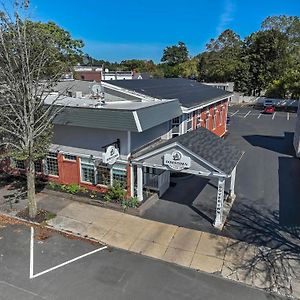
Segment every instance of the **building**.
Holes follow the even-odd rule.
[[[203,84],[218,88],[226,91],[233,92],[234,92],[234,82],[230,82],[218,83],[209,83],[203,82]]]
[[[226,133],[226,123],[228,104],[232,93],[202,84],[192,80],[178,78],[174,79],[126,80],[102,82],[101,86],[82,81],[67,81],[59,83],[52,95],[47,97],[46,104],[51,104],[57,97],[57,90],[66,94],[54,104],[66,106],[54,121],[54,137],[48,155],[43,161],[36,164],[37,171],[47,175],[50,180],[63,184],[78,184],[89,189],[104,190],[116,180],[123,182],[127,188],[128,196],[136,196],[140,202],[144,197],[143,188],[153,189],[161,195],[169,188],[171,172],[183,172],[211,178],[218,178],[218,186],[215,227],[219,227],[222,219],[225,181],[230,180],[230,194],[233,198],[236,167],[242,155],[240,151],[220,138]],[[24,168],[23,162],[16,162],[16,168]]]
[[[152,76],[151,75],[147,73],[138,73],[134,71],[109,71],[108,69],[104,69],[100,67],[86,66],[78,66],[74,67],[74,77],[76,80],[89,81],[94,81],[98,82],[102,81],[119,80],[123,80],[144,79],[148,79]]]
[[[295,152],[297,157],[300,157],[300,101],[298,101],[297,119],[296,124],[295,132],[294,137],[294,144]]]

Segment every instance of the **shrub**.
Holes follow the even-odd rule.
[[[123,199],[121,202],[121,207],[125,210],[130,207],[133,208],[134,208],[138,207],[139,203],[139,202],[137,198],[138,197],[132,197],[128,199]]]
[[[120,202],[124,199],[126,194],[126,190],[124,189],[123,184],[118,181],[114,181],[113,185],[109,188],[107,192],[105,193],[104,198],[105,201],[113,201]]]

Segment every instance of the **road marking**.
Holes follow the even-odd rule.
[[[258,120],[260,118],[262,114],[260,113],[257,118]]]
[[[274,120],[276,113],[277,112],[274,112],[272,118],[272,120]]]
[[[85,257],[101,251],[107,249],[107,246],[105,246],[87,253],[67,261],[63,263],[48,269],[39,273],[35,274],[33,274],[34,256],[34,229],[35,228],[31,227],[31,231],[30,250],[30,274],[29,278],[31,279],[36,278],[40,276],[45,274],[62,267],[78,260]]]
[[[243,117],[245,118],[252,112],[250,111]]]
[[[290,116],[288,112],[287,114],[287,120],[291,119],[290,118]]]
[[[0,285],[1,283],[3,284],[16,289],[23,292],[27,293],[40,298],[43,299],[47,299],[43,297],[38,294],[35,293],[29,290],[25,289],[22,288],[15,285],[9,283],[5,281],[0,281]]]
[[[231,114],[231,117],[238,113],[239,111],[238,109],[235,113]]]

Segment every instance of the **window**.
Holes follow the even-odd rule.
[[[209,129],[209,118],[210,114],[209,116],[209,111],[206,112],[205,124],[205,128]]]
[[[25,170],[25,162],[21,160],[15,160],[15,165],[17,169],[20,169]]]
[[[223,104],[220,108],[219,113],[219,124],[222,125],[223,121]]]
[[[67,160],[76,161],[76,156],[67,154],[64,154],[64,159]]]
[[[176,136],[180,135],[180,131],[179,133],[180,127],[180,121],[181,123],[180,117],[177,117],[171,120],[171,128],[172,138]]]
[[[97,168],[97,184],[108,185],[110,185],[110,168],[109,168],[105,165],[98,165]]]
[[[201,115],[201,110],[198,110],[197,113],[197,128],[200,127],[201,127],[202,120]]]
[[[95,165],[93,161],[91,159],[87,158],[82,158],[80,159],[81,167],[81,181],[84,182],[95,183]]]
[[[57,153],[49,152],[46,158],[45,171],[46,174],[51,175],[58,176],[59,174],[58,168]]]
[[[214,108],[213,111],[213,129],[216,129],[216,108]]]
[[[35,161],[34,163],[35,167],[35,172],[40,173],[42,173],[43,169],[42,166],[42,162],[40,159],[39,161]]]
[[[118,181],[122,183],[126,186],[127,180],[127,166],[125,165],[119,164],[115,164],[112,169],[112,175],[113,181]]]
[[[193,113],[189,113],[188,115],[187,113],[187,132],[193,130]]]

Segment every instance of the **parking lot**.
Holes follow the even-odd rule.
[[[29,278],[30,263],[30,227],[22,225],[0,224],[0,299],[5,300],[72,299],[76,300],[115,299],[217,299],[222,292],[222,299],[228,300],[233,299],[280,299],[243,285],[211,275],[186,269],[178,266],[127,252],[114,249],[100,251],[85,257],[32,279]],[[68,238],[56,233],[51,234],[34,240],[34,274],[38,273],[98,249],[102,245],[94,245],[82,240]]]
[[[232,106],[229,111],[230,120],[229,133],[226,139],[246,153],[237,167],[236,188],[237,196],[223,231],[219,232],[211,226],[215,213],[216,193],[216,182],[199,177],[185,178],[176,178],[176,183],[150,208],[146,211],[144,217],[186,227],[215,233],[250,242],[258,243],[263,245],[270,244],[272,240],[280,239],[283,229],[288,236],[293,232],[299,236],[300,220],[299,216],[300,206],[298,189],[300,174],[300,160],[294,157],[293,139],[296,117],[295,113],[279,111],[271,115],[264,114],[259,110],[246,106]]]

